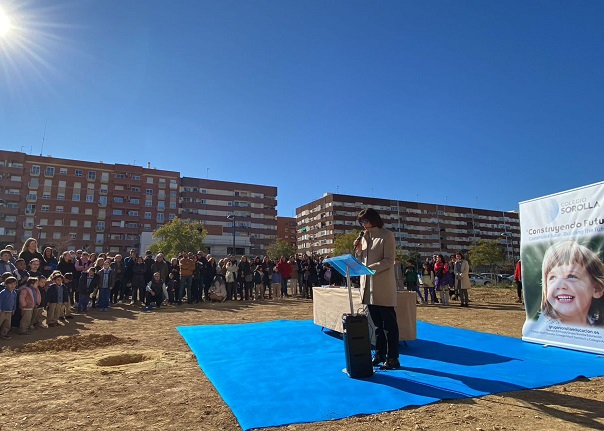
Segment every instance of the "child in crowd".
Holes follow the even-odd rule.
[[[11,261],[12,254],[10,250],[4,249],[0,252],[0,274],[5,274],[3,273],[9,272],[13,274],[16,268],[14,264]]]
[[[47,280],[45,276],[41,275],[38,279],[38,293],[40,296],[40,302],[38,306],[34,309],[33,324],[34,327],[45,327],[43,324],[44,316],[43,318],[43,313],[47,305],[46,292],[46,286]]]
[[[29,263],[28,268],[29,266],[28,273],[29,277],[35,277],[39,278],[43,275],[41,271],[40,270],[40,266],[41,264],[39,259],[37,258],[33,258]]]
[[[16,268],[13,274],[18,281],[18,288],[26,285],[29,274],[26,269],[26,264],[25,260],[20,258],[15,261],[15,266]]]
[[[98,284],[98,279],[96,275],[96,269],[93,267],[88,267],[88,270],[82,273],[79,281],[77,290],[78,296],[78,300],[77,311],[85,313],[87,312],[88,304],[90,301],[90,295],[96,288]]]
[[[429,294],[433,304],[436,302],[435,286],[434,281],[435,281],[434,277],[434,273],[428,263],[424,263],[421,275],[422,285],[424,289],[425,304],[428,300],[428,296]]]
[[[35,277],[29,277],[25,285],[20,288],[18,296],[19,300],[19,306],[21,309],[21,317],[19,327],[19,335],[25,335],[31,332],[31,328],[34,309],[40,303],[40,299],[36,293],[38,283],[38,279]]]
[[[65,301],[68,297],[68,291],[65,285],[63,284],[64,278],[60,271],[54,271],[50,277],[50,284],[47,290],[47,303],[48,307],[47,316],[47,322],[49,327],[57,326],[59,318],[61,314],[61,309]]]
[[[253,274],[253,278],[255,289],[255,294],[254,296],[256,301],[264,300],[263,287],[263,278],[264,274],[262,269],[262,265],[257,265],[255,269]]]
[[[179,282],[177,274],[171,271],[168,275],[168,283],[167,287],[168,297],[168,301],[171,305],[172,304],[176,303],[176,293],[180,283]]]
[[[542,266],[542,291],[541,312],[546,318],[570,325],[586,326],[591,325],[601,325],[604,321],[602,298],[604,294],[604,265],[595,253],[588,248],[571,240],[554,243],[545,253]]]
[[[408,260],[405,263],[404,273],[405,283],[407,290],[417,292],[417,294],[422,303],[426,303],[427,299],[422,296],[421,291],[418,284],[418,276],[414,261]],[[417,304],[421,303],[416,300]]]
[[[64,321],[67,319],[72,319],[71,304],[73,303],[74,299],[75,292],[77,288],[73,279],[73,273],[67,272],[64,276],[64,284],[68,292],[68,296],[66,299],[64,298],[63,306],[60,310],[60,315],[59,319]]]
[[[98,306],[102,312],[107,311],[109,307],[110,297],[110,292],[115,284],[115,273],[110,267],[111,262],[110,259],[105,259],[102,264],[102,267],[99,271],[97,268],[97,273],[99,277],[98,302]]]
[[[283,296],[281,293],[281,275],[278,270],[275,266],[271,279],[272,285],[272,290],[274,299],[283,298]]]
[[[18,295],[16,290],[17,284],[17,280],[14,276],[10,275],[5,278],[3,274],[4,282],[4,288],[0,292],[0,337],[4,339],[8,339],[12,338],[8,334],[11,328],[11,322],[13,314],[17,308]]]

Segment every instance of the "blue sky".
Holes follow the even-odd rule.
[[[278,186],[278,215],[293,216],[295,208],[330,192],[504,210],[517,209],[517,202],[604,180],[600,164],[604,154],[604,1],[328,1],[76,0],[66,1],[0,0],[0,6],[14,26],[0,41],[0,148],[39,154],[46,124],[44,155],[116,163],[129,163],[179,171],[186,176]]]

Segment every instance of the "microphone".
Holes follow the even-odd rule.
[[[357,247],[359,243],[362,239],[364,237],[365,231],[361,231],[359,235],[356,240],[355,240],[353,244],[355,249]]]

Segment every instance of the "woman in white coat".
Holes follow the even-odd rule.
[[[468,289],[470,288],[471,282],[469,276],[469,263],[464,258],[460,252],[456,253],[455,272],[455,290],[459,293],[462,307],[468,307],[469,305]]]
[[[362,302],[368,306],[369,313],[375,326],[376,353],[373,359],[373,365],[377,366],[383,363],[383,368],[388,369],[400,368],[398,356],[399,331],[396,317],[397,293],[394,264],[395,260],[395,240],[392,232],[384,228],[384,224],[378,213],[373,208],[367,208],[359,213],[357,219],[364,229],[364,236],[359,240],[355,241],[354,246],[357,255],[365,265],[377,272],[372,276],[361,276],[361,292]]]

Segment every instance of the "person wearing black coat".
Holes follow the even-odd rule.
[[[86,272],[82,272],[78,284],[77,291],[79,296],[78,299],[77,312],[87,312],[88,303],[90,302],[90,296],[94,290],[98,287],[98,278],[96,274],[96,270],[94,267],[90,267]]]

